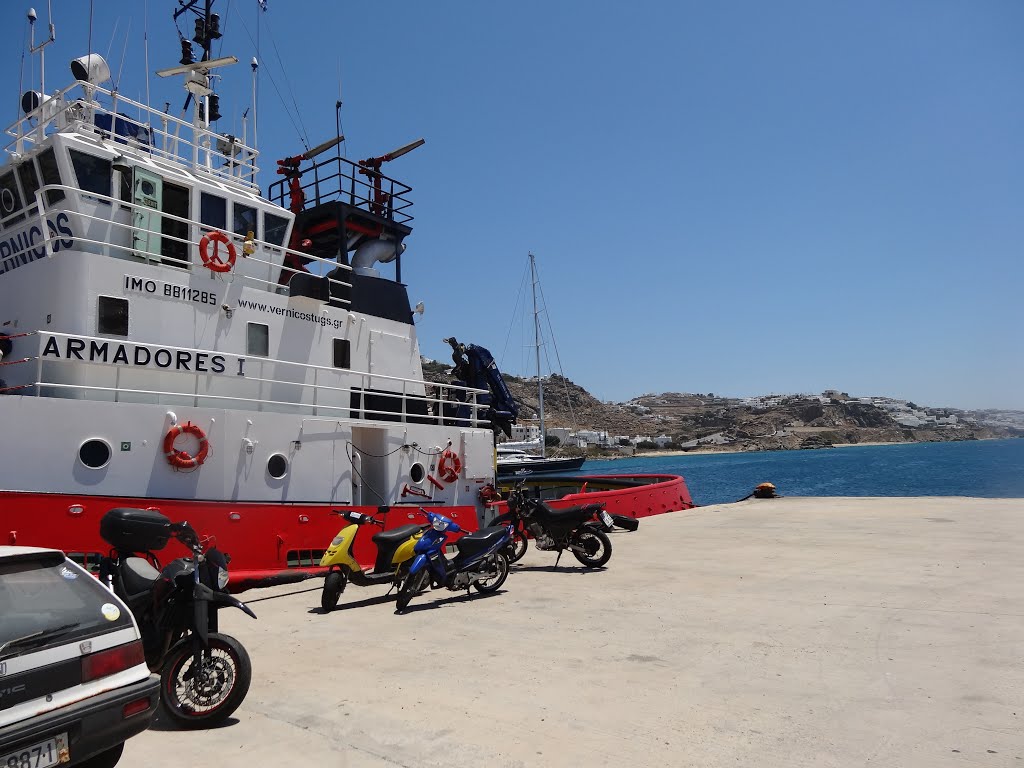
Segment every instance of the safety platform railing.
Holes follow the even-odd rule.
[[[3,261],[67,254],[68,250],[59,244],[70,237],[51,226],[47,220],[58,211],[67,214],[73,233],[73,251],[87,251],[141,263],[160,264],[182,270],[207,270],[202,258],[200,242],[202,237],[216,229],[198,220],[177,216],[107,195],[84,191],[68,185],[46,185],[37,190],[34,204],[27,208],[28,217],[34,220],[37,233],[20,241],[23,247],[4,256]],[[226,231],[225,235],[236,254],[234,267],[223,274],[234,280],[275,293],[287,292],[287,286],[294,274],[311,274],[329,282],[331,302],[340,306],[351,306],[351,266],[333,259],[326,259],[257,238]],[[179,245],[189,258],[153,253],[135,246],[137,242],[145,242],[150,238],[160,238]],[[164,219],[187,228],[187,237],[167,234],[162,224],[153,225]],[[48,193],[57,190],[64,192],[65,199],[50,206]],[[289,261],[306,265],[304,269],[290,265]],[[135,211],[144,215],[135,221]]]
[[[413,220],[410,210],[413,204],[409,196],[412,188],[371,168],[367,168],[346,158],[336,156],[292,170],[300,179],[296,187],[289,176],[270,183],[268,191],[268,199],[284,208],[291,208],[297,190],[301,192],[301,211],[331,201],[340,201],[350,206],[401,224],[407,224]]]
[[[243,356],[223,351],[36,330],[9,335],[13,353],[0,360],[0,377],[17,374],[18,384],[0,386],[0,396],[13,394],[40,397],[73,397],[81,399],[139,403],[180,404],[252,411],[297,412],[341,420],[439,424],[466,427],[490,427],[484,415],[488,407],[478,401],[486,390],[454,385],[441,385],[423,380],[263,357]],[[216,356],[244,359],[251,371],[240,375],[235,368],[225,366],[222,373],[174,370],[158,366],[158,352],[166,352],[168,360],[179,359],[179,353],[211,359]],[[134,382],[145,372],[160,378],[160,387],[109,385],[67,380],[68,376],[54,375],[71,367],[84,371],[131,372]],[[91,348],[76,346],[82,343],[104,349],[104,358],[115,357],[118,344],[132,349],[125,359],[134,360],[137,348],[149,349],[152,366],[118,365],[90,360]],[[293,389],[297,396],[287,399],[253,396],[227,391],[212,391],[220,383],[239,390],[245,383]],[[79,354],[63,354],[72,340]]]
[[[77,82],[51,95],[42,95],[40,104],[8,127],[5,132],[11,139],[4,148],[6,152],[21,155],[42,142],[54,132],[71,130],[98,137],[119,147],[183,165],[193,171],[208,174],[223,182],[240,184],[258,192],[256,181],[258,151],[246,145],[245,127],[241,139],[170,115],[128,98],[121,94],[83,81]]]

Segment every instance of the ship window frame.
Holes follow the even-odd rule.
[[[106,439],[99,437],[91,437],[81,443],[78,450],[77,455],[78,459],[84,467],[93,470],[100,470],[104,469],[109,465],[113,455],[112,447]],[[92,458],[95,454],[92,452],[101,448],[106,450],[106,458],[102,461],[98,461]],[[91,459],[88,462],[87,457]]]
[[[291,219],[268,212],[263,212],[263,240],[269,244],[274,246],[283,247],[285,239]]]
[[[97,299],[97,335],[114,336],[128,338],[130,325],[130,304],[127,298],[115,296],[99,295]],[[118,324],[115,330],[105,329],[104,322],[110,322],[111,316],[105,314],[105,306],[109,309],[112,303],[116,303],[119,308],[123,308],[123,325],[118,317],[114,319]],[[123,327],[124,333],[119,331]]]
[[[205,226],[222,231],[227,230],[227,199],[201,190],[200,195],[200,223]]]
[[[238,202],[232,202],[232,233],[245,237],[251,230],[254,237],[258,238],[258,210],[255,206],[251,206]],[[251,224],[244,224],[240,226],[239,214],[240,210],[251,214]]]
[[[251,356],[269,358],[269,325],[261,323],[251,322],[247,322],[246,331],[246,353]],[[262,329],[264,335],[262,339],[253,335],[253,331],[257,329]],[[259,345],[263,351],[253,351]]]
[[[333,338],[333,350],[332,361],[333,367],[341,369],[351,369],[351,344],[349,339]],[[342,360],[339,363],[339,354]]]
[[[22,212],[23,206],[20,189],[18,185],[14,168],[0,176],[0,219],[6,225],[22,220],[26,215]],[[9,212],[2,202],[2,196],[4,192],[9,192],[14,201],[12,208]]]
[[[99,195],[107,198],[111,197],[113,171],[111,160],[69,147],[68,152],[78,188],[83,192],[92,195]],[[105,174],[101,171],[88,165],[105,166]],[[110,206],[110,199],[102,199],[98,201]],[[98,183],[104,175],[106,181],[105,186]]]
[[[287,476],[289,468],[289,463],[287,457],[283,454],[279,452],[275,452],[267,459],[267,472],[270,477],[275,480],[280,480]]]
[[[63,185],[61,173],[54,148],[51,146],[42,151],[36,158],[40,180],[43,186],[58,185]],[[64,200],[66,196],[63,189],[46,190],[47,205],[52,206]]]
[[[39,176],[34,163],[31,159],[22,162],[15,168],[17,177],[22,193],[22,198],[26,203],[26,213],[30,213],[36,206],[36,199],[35,194],[41,186]],[[34,187],[30,188],[33,183]]]

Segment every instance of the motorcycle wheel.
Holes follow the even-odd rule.
[[[517,527],[513,530],[512,541],[506,549],[506,555],[509,563],[515,563],[522,559],[526,554],[528,547],[528,540],[525,533],[522,529]]]
[[[326,576],[321,597],[321,607],[325,613],[332,611],[337,605],[339,601],[341,593],[344,591],[346,584],[344,572],[339,571],[332,571]]]
[[[494,565],[496,573],[494,577],[487,579],[480,579],[473,582],[474,588],[481,593],[486,594],[496,592],[503,584],[507,578],[509,570],[509,560],[503,552],[497,552],[494,556]]]
[[[596,568],[605,565],[611,557],[612,551],[611,543],[606,534],[598,530],[584,528],[576,531],[571,543],[585,550],[585,554],[572,549],[573,554],[577,560],[587,567]]]
[[[243,646],[234,637],[212,632],[209,636],[209,649],[203,651],[202,669],[199,674],[201,678],[197,683],[191,637],[178,644],[170,653],[161,675],[161,700],[167,715],[178,726],[186,728],[205,728],[222,721],[232,714],[244,699],[250,686],[252,669],[249,657]]]
[[[406,608],[413,597],[423,591],[429,583],[429,574],[427,568],[423,567],[418,573],[406,577],[400,586],[396,602],[396,611],[401,612]]]

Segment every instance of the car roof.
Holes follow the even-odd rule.
[[[0,547],[0,559],[15,556],[22,556],[36,554],[52,554],[57,553],[63,556],[64,553],[60,550],[49,548],[45,548],[22,546],[12,546],[4,545]]]

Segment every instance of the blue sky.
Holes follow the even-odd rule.
[[[444,336],[488,346],[511,373],[530,373],[523,318],[514,310],[529,251],[535,252],[564,373],[603,399],[623,400],[644,392],[687,391],[731,395],[838,390],[909,398],[928,405],[1024,408],[1024,330],[1022,245],[1024,241],[1024,5],[1019,2],[669,2],[305,2],[270,0],[263,15],[256,0],[218,0],[225,37],[221,51],[243,60],[221,82],[221,131],[240,132],[233,118],[249,105],[249,68],[258,17],[261,31],[260,142],[262,168],[303,148],[293,122],[301,124],[312,146],[333,135],[340,70],[346,155],[355,159],[382,153],[423,135],[428,143],[386,169],[414,187],[416,226],[402,264],[411,299],[427,306],[418,323],[423,354],[445,359]],[[92,48],[107,55],[116,74],[126,50],[119,88],[134,99],[145,94],[142,34],[147,4],[97,1]],[[65,85],[66,61],[87,49],[88,2],[53,0],[58,42],[48,50],[48,91]],[[180,53],[169,13],[176,3],[149,0],[150,70],[176,64]],[[24,16],[7,3],[4,19],[17,33],[2,55],[7,72],[18,72]],[[181,105],[183,90],[152,78],[153,103]]]

